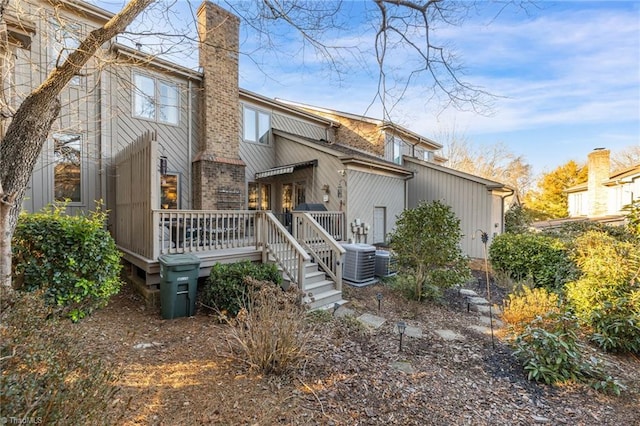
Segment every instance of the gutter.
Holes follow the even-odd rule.
[[[511,192],[507,194],[503,195],[500,196],[501,200],[501,216],[502,220],[501,227],[501,233],[505,233],[505,201],[506,197],[512,196],[515,192],[515,189],[506,187],[508,190],[509,188]]]

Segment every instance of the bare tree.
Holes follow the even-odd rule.
[[[17,109],[0,143],[0,280],[3,287],[10,288],[12,259],[11,242],[28,182],[40,152],[53,123],[61,109],[59,94],[71,79],[80,72],[82,68],[92,57],[101,46],[121,32],[147,7],[156,0],[131,0],[120,12],[112,17],[103,27],[93,30],[66,59],[61,65],[55,67],[41,84],[30,93]],[[10,0],[2,0],[0,7],[0,22],[4,23],[4,14]]]
[[[611,159],[612,161],[612,167],[616,170],[624,169],[633,166],[640,165],[640,145],[631,145],[619,151],[614,152]]]
[[[460,135],[454,130],[440,132],[440,141],[444,144],[443,155],[447,160],[446,165],[451,168],[509,185],[515,190],[514,195],[521,198],[530,188],[533,180],[531,167],[522,156],[516,156],[504,143],[478,146],[472,143],[464,134]]]
[[[360,63],[367,63],[366,54],[373,49],[377,69],[378,91],[372,102],[379,98],[383,106],[385,119],[389,119],[391,110],[415,80],[431,81],[431,92],[424,102],[443,96],[445,103],[461,108],[469,107],[476,111],[482,111],[489,93],[461,79],[460,66],[453,51],[445,42],[434,39],[434,31],[438,26],[462,24],[469,11],[481,2],[461,2],[450,0],[375,0],[365,4],[365,15],[356,17],[363,27],[373,28],[372,32],[364,32],[352,42],[344,44],[337,43],[336,31],[350,27],[353,3],[340,1],[322,2],[302,0],[263,0],[256,2],[228,2],[227,7],[240,17],[262,39],[261,49],[271,47],[273,52],[279,48],[275,36],[281,29],[294,30],[301,37],[303,50],[309,48],[337,73],[350,72],[354,59]],[[124,31],[144,9],[157,0],[132,0],[102,27],[92,31],[76,48],[60,59],[44,81],[28,95],[11,115],[10,123],[3,135],[0,147],[0,278],[2,285],[9,286],[11,278],[11,241],[28,182],[47,136],[61,109],[59,95],[65,86],[96,53],[103,44],[119,34],[126,38],[133,35]],[[152,25],[140,23],[135,31],[150,40],[151,54],[178,53],[189,44],[185,40],[198,43],[193,26],[193,19],[179,23],[174,19],[161,19],[164,26],[160,32]],[[10,0],[0,0],[0,52],[6,47],[2,40],[5,12]],[[161,9],[170,15],[172,0],[167,0]],[[528,0],[513,0],[505,3],[524,5]],[[193,44],[186,48],[193,52]]]

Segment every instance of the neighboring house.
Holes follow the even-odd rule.
[[[564,190],[568,197],[569,218],[585,218],[603,220],[614,220],[625,214],[623,208],[635,201],[640,200],[640,163],[622,170],[611,171],[610,150],[599,148],[590,153],[588,157],[588,182]]]
[[[94,209],[94,200],[103,200],[110,211],[109,228],[129,265],[129,275],[149,295],[158,295],[160,253],[193,252],[202,259],[200,275],[207,276],[211,264],[243,259],[276,261],[317,307],[340,300],[343,249],[335,240],[383,243],[402,211],[422,200],[438,199],[452,206],[461,219],[466,237],[463,247],[472,257],[482,257],[481,244],[470,241],[478,228],[493,234],[502,231],[502,204],[498,205],[500,184],[448,169],[439,164],[445,160],[434,153],[442,146],[399,126],[367,118],[311,109],[260,96],[238,88],[239,18],[207,1],[198,10],[200,73],[117,43],[108,43],[61,94],[64,106],[34,170],[23,208],[33,212],[55,201],[67,199],[70,214]],[[21,101],[90,29],[103,25],[112,14],[79,0],[32,0],[7,13],[6,41],[1,47],[10,61],[3,63],[3,116],[8,116]],[[322,215],[295,212],[295,208],[306,203],[321,204],[328,211]],[[334,287],[310,280],[319,267]]]

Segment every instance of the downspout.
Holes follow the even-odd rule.
[[[512,188],[510,193],[500,196],[501,200],[501,233],[505,233],[505,201],[506,197],[512,196],[515,192],[515,189]]]
[[[405,191],[404,198],[404,204],[403,211],[408,209],[408,199],[409,195],[408,186],[408,182],[409,180],[414,178],[416,173],[415,171],[411,171],[411,175],[403,178],[404,182],[404,193]]]

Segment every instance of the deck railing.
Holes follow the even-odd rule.
[[[344,212],[338,211],[308,211],[309,215],[314,218],[317,223],[334,239],[338,241],[342,241],[346,240],[346,229],[345,216]]]
[[[262,244],[263,250],[263,262],[267,262],[270,256],[278,264],[282,267],[283,271],[288,275],[292,283],[298,286],[301,291],[305,292],[305,265],[310,259],[310,257],[303,248],[271,212],[261,211],[258,216],[259,239]]]
[[[319,266],[336,284],[337,289],[342,289],[342,268],[344,249],[334,240],[344,238],[344,216],[342,212],[294,212],[292,216],[291,233],[270,211],[186,210],[169,210],[160,209],[151,211],[152,247],[152,260],[163,254],[208,252],[226,249],[252,247],[263,250],[263,261],[274,260],[301,290],[305,292],[305,265],[313,257]],[[131,241],[144,241],[146,227],[131,227]],[[145,258],[150,258],[132,247],[118,242],[119,248]]]
[[[329,232],[338,228],[332,226],[324,227],[314,217],[318,212],[293,212],[292,230],[294,238],[306,249],[315,260],[319,267],[335,282],[337,291],[342,289],[342,267],[344,259],[345,250],[342,246],[338,244],[334,238]],[[330,222],[335,220],[334,216],[324,214],[318,217],[326,224],[331,226]]]
[[[188,210],[153,210],[153,227],[156,231],[156,238],[154,238],[154,258],[161,254],[198,252],[243,247],[258,246],[256,227],[256,211]]]

